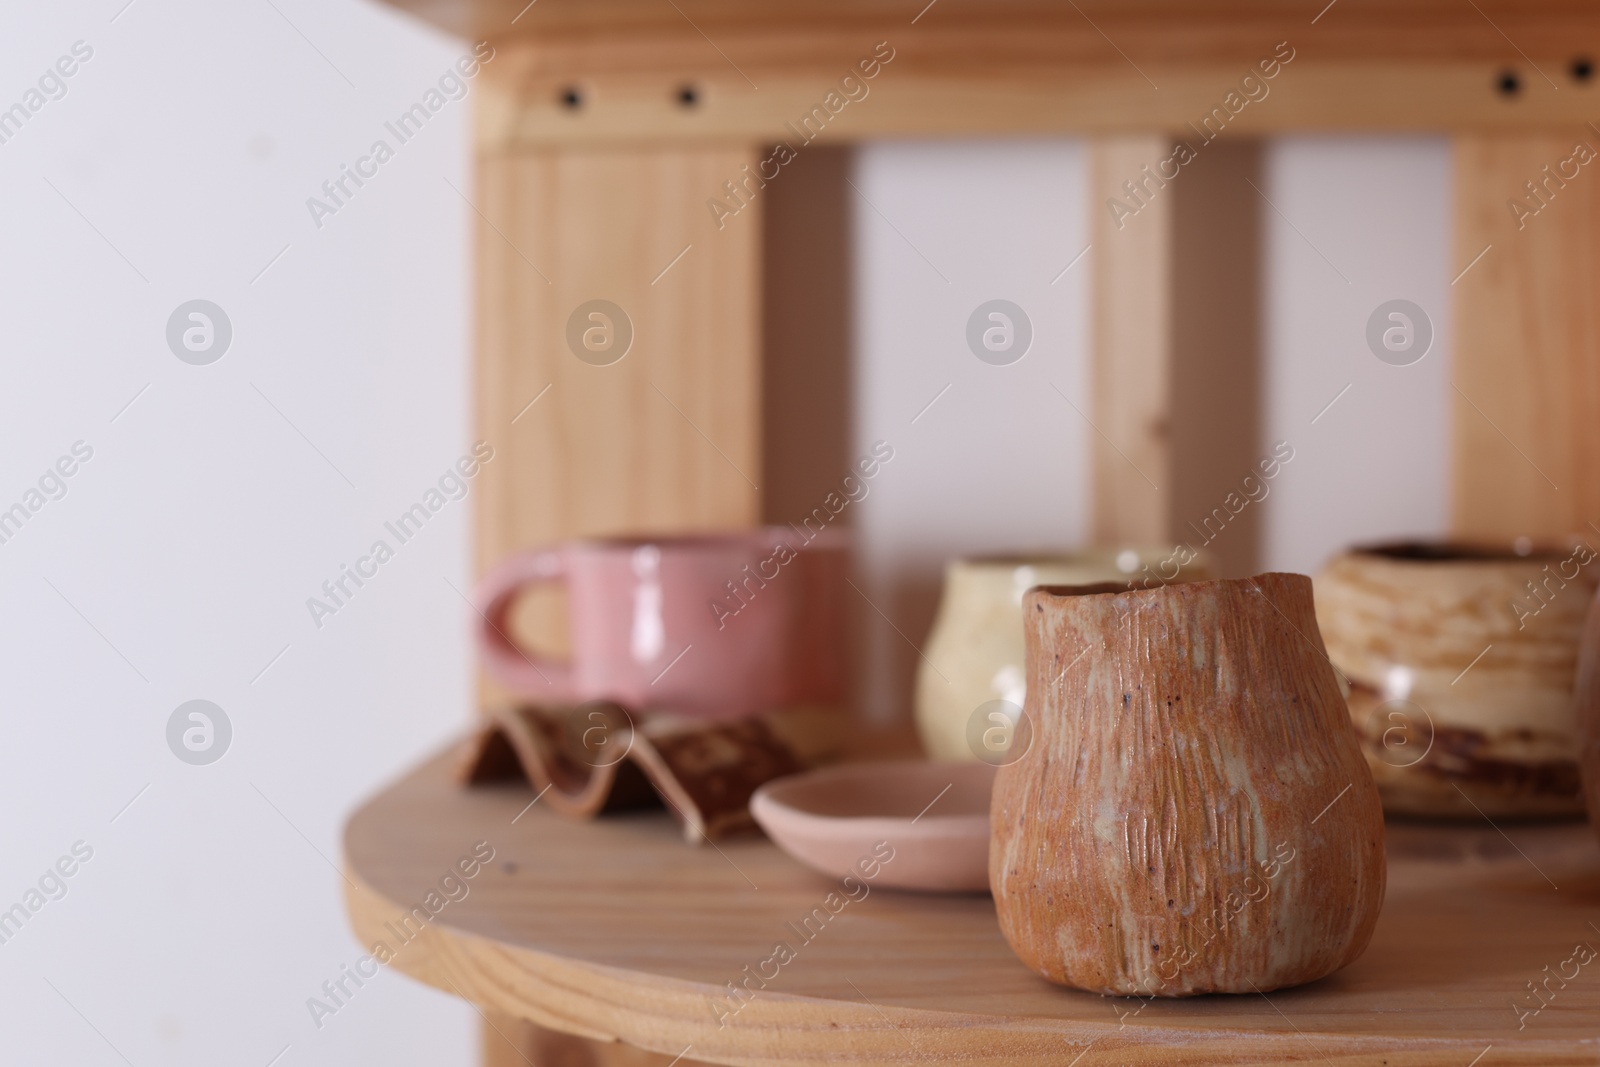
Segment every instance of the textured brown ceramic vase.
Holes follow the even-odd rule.
[[[1028,752],[998,773],[991,809],[990,879],[1004,936],[1024,963],[1051,981],[1104,994],[1179,996],[1218,992],[1252,993],[1316,980],[1357,959],[1370,939],[1385,890],[1384,830],[1379,799],[1317,629],[1309,577],[1266,573],[1251,579],[1180,584],[1137,591],[1105,586],[1035,588],[1025,598],[1027,702],[1034,737]]]

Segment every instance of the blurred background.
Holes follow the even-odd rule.
[[[0,751],[0,907],[10,907],[80,840],[93,854],[0,949],[7,1062],[218,1064],[476,1063],[477,1020],[470,1006],[386,970],[319,1026],[306,1002],[362,952],[345,925],[338,868],[340,825],[360,799],[464,729],[473,719],[469,543],[477,487],[443,509],[329,617],[306,607],[472,445],[470,247],[477,212],[469,136],[478,87],[470,81],[329,215],[307,207],[472,46],[367,2],[109,0],[9,8],[0,17],[0,108],[24,99],[63,55],[80,62],[0,143],[0,182],[10,209],[0,260],[6,331],[0,410],[0,509],[22,500],[61,456],[90,454],[0,546],[6,740]],[[794,403],[767,420],[761,508],[774,522],[800,517],[879,439],[896,450],[866,499],[848,509],[864,603],[859,712],[884,722],[906,717],[915,649],[929,629],[944,560],[964,553],[1077,546],[1089,541],[1088,264],[1091,210],[1085,144],[1065,138],[817,146],[772,190],[766,268],[769,381],[795,376]],[[1214,389],[1217,422],[1241,427],[1240,474],[1282,440],[1294,450],[1268,494],[1213,547],[1229,573],[1314,569],[1350,541],[1446,532],[1451,281],[1466,258],[1450,247],[1450,152],[1443,138],[1294,137],[1211,151],[1255,178],[1251,255],[1217,262],[1211,336],[1254,349]],[[1000,377],[960,344],[971,308],[1001,296],[1027,308],[1035,335],[1027,359]],[[1431,316],[1436,341],[1420,363],[1389,367],[1359,343],[1372,309],[1393,298],[1412,301]],[[221,760],[191,766],[169,747],[169,719],[192,699],[220,707],[232,734]],[[169,344],[169,319],[195,299],[220,308],[232,334],[219,358],[189,363]],[[1176,519],[1202,518],[1228,488],[1228,476],[1176,498]],[[830,443],[819,451],[798,444],[803,421]],[[1229,297],[1260,280],[1260,304]]]
[[[0,15],[1,98],[12,104],[80,40],[94,51],[53,99],[0,146],[0,183],[12,208],[0,255],[7,329],[0,421],[0,495],[10,507],[80,439],[94,454],[0,549],[6,736],[0,767],[5,822],[0,897],[9,908],[79,839],[94,855],[0,950],[0,993],[9,1005],[0,1058],[12,1063],[265,1064],[474,1062],[476,1018],[467,1004],[385,972],[317,1029],[305,1003],[361,954],[344,921],[338,864],[340,823],[359,797],[466,725],[471,713],[466,604],[468,500],[446,509],[343,609],[314,626],[305,604],[468,449],[468,207],[453,188],[468,189],[469,97],[440,112],[339,214],[315,226],[304,204],[466,49],[379,4],[116,2],[24,6]],[[176,359],[165,335],[172,311],[194,298],[215,302],[232,322],[232,342],[217,362],[198,367]],[[168,749],[167,721],[179,704],[201,698],[224,709],[234,736],[221,761],[187,766]]]

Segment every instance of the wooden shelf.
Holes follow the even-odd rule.
[[[1161,132],[1199,145],[1213,136],[1199,126],[1259,63],[1275,55],[1292,60],[1244,90],[1261,94],[1259,107],[1234,102],[1235,118],[1222,111],[1230,139],[1315,131],[1550,132],[1585,137],[1600,86],[1570,75],[1572,61],[1600,51],[1600,16],[1593,8],[1559,4],[1488,5],[1341,1],[1313,25],[1311,12],[1283,3],[1167,4],[1010,2],[1002,5],[939,5],[912,24],[917,5],[816,3],[761,6],[731,3],[535,5],[513,24],[520,0],[402,3],[445,27],[490,38],[497,48],[478,113],[478,145],[503,150],[605,146],[802,143],[811,137],[798,126],[862,59],[893,57],[852,91],[861,98],[825,124],[830,144],[898,137],[967,137]],[[697,93],[691,107],[678,96],[686,85]],[[1513,91],[1500,88],[1507,73],[1517,80]]]
[[[1586,825],[1479,827],[1390,826],[1388,894],[1372,946],[1354,966],[1311,986],[1256,996],[1141,1002],[1059,990],[1025,970],[1002,941],[988,896],[924,896],[879,889],[846,906],[807,943],[789,929],[839,886],[802,868],[761,838],[690,848],[664,813],[574,824],[545,813],[526,788],[462,790],[450,778],[452,754],[442,755],[409,774],[359,809],[346,828],[349,915],[362,943],[397,947],[392,967],[489,1010],[569,1033],[709,1062],[756,1064],[956,1062],[989,1064],[1272,1063],[1292,1061],[1397,1065],[1593,1064],[1600,1053],[1600,958],[1563,984],[1556,975],[1580,943],[1600,946],[1600,849]],[[495,857],[403,948],[391,926],[481,840],[493,845]],[[780,939],[795,948],[795,958],[720,1027],[715,1006],[732,1007],[726,987],[769,958]],[[1529,982],[1549,989],[1543,1009],[1520,1020],[1512,1005],[1536,1006]]]
[[[1136,61],[1170,58],[1249,61],[1256,50],[1288,35],[1322,38],[1329,55],[1393,61],[1480,58],[1514,61],[1527,57],[1564,57],[1591,44],[1599,25],[1593,5],[1580,0],[1477,0],[1470,5],[1451,0],[1343,0],[1328,11],[1325,3],[1286,3],[1281,0],[1114,0],[992,0],[983,4],[936,4],[921,0],[794,0],[778,5],[739,0],[677,0],[671,5],[651,0],[549,0],[535,5],[522,0],[388,0],[392,5],[457,36],[505,41],[523,39],[548,47],[587,46],[588,55],[653,63],[638,50],[630,58],[626,44],[642,38],[679,42],[698,65],[710,71],[729,63],[705,42],[710,37],[726,52],[728,40],[788,59],[826,49],[830,43],[883,32],[937,39],[943,34],[980,34],[966,50],[950,49],[948,64],[973,67],[1030,54],[1052,57],[1056,63],[1087,62],[1122,63],[1118,48]],[[999,40],[1011,51],[981,47]],[[1047,50],[1039,38],[1041,31],[1055,48]],[[741,52],[729,52],[735,63],[747,57]]]

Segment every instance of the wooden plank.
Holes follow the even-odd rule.
[[[1100,543],[1186,544],[1209,552],[1220,575],[1254,574],[1260,550],[1259,516],[1249,513],[1208,522],[1261,457],[1260,224],[1260,144],[1247,138],[1202,146],[1190,161],[1178,166],[1174,142],[1161,136],[1101,138],[1091,145],[1090,180],[1093,233],[1092,313],[1093,531]]]
[[[599,0],[529,4],[524,0],[389,0],[393,4],[464,38],[528,39],[557,51],[574,44],[595,48],[601,42],[699,40],[697,66],[708,71],[727,64],[718,48],[740,66],[760,61],[746,46],[760,37],[790,58],[873,33],[947,43],[950,64],[971,65],[1046,52],[1066,63],[1103,60],[1120,49],[1136,62],[1178,57],[1223,60],[1249,59],[1256,48],[1290,36],[1319,41],[1332,58],[1385,58],[1398,60],[1513,59],[1520,54],[1564,58],[1595,45],[1597,25],[1595,7],[1580,0],[1479,0],[1468,6],[1452,0],[1342,0],[1328,11],[1323,3],[1288,4],[1278,0],[1233,0],[1192,3],[1177,0],[991,0],[982,4],[893,0],[797,0],[782,4],[754,4],[746,0]]]
[[[485,153],[479,158],[477,399],[479,435],[496,448],[477,493],[477,558],[480,569],[516,550],[579,536],[749,526],[759,521],[760,425],[760,199],[753,200],[719,231],[704,203],[758,157],[745,147]],[[582,303],[605,299],[622,308],[634,330],[631,349],[618,361],[602,367],[580,359],[568,343],[568,321]],[[554,610],[545,611],[538,635],[555,640]]]
[[[1565,136],[1463,137],[1456,140],[1456,264],[1463,269],[1487,247],[1488,251],[1455,282],[1453,526],[1459,534],[1484,538],[1551,537],[1577,533],[1596,540],[1600,513],[1600,314],[1600,138],[1592,128],[1578,128]],[[1586,145],[1591,163],[1572,162],[1578,144]]]
[[[1171,534],[1170,465],[1167,438],[1171,345],[1172,276],[1170,270],[1175,192],[1148,181],[1143,194],[1130,193],[1125,183],[1144,179],[1144,167],[1154,168],[1172,154],[1172,143],[1164,137],[1149,135],[1099,139],[1091,146],[1089,170],[1091,225],[1091,410],[1085,413],[1096,431],[1091,437],[1093,539],[1104,544],[1158,544]]]
[[[1244,138],[1206,146],[1167,191],[1173,195],[1170,447],[1172,538],[1210,553],[1220,576],[1243,577],[1260,572],[1263,509],[1249,506],[1235,514],[1224,502],[1250,493],[1241,487],[1271,447],[1263,438],[1264,409],[1261,333],[1263,203],[1256,189],[1263,187],[1261,143]]]
[[[801,519],[837,488],[843,473],[852,467],[852,360],[854,345],[851,292],[854,279],[851,232],[855,194],[848,183],[853,152],[817,146],[783,168],[783,177],[765,190],[763,253],[763,471],[760,478],[764,522],[782,524]],[[839,520],[847,526],[853,522],[855,509],[846,509]]]
[[[1122,1001],[1052,986],[1022,965],[1000,937],[993,901],[985,894],[907,894],[872,885],[845,903],[838,882],[805,870],[761,837],[724,841],[718,850],[688,847],[665,812],[567,822],[538,805],[512,825],[533,794],[528,788],[461,789],[450,777],[450,759],[437,759],[383,791],[353,815],[343,839],[351,923],[368,952],[381,940],[393,953],[387,966],[490,1009],[571,1033],[626,1042],[661,1053],[731,1064],[902,1065],[907,1063],[1103,1067],[1126,1064],[1306,1063],[1462,1067],[1474,1061],[1504,1065],[1592,1065],[1600,1008],[1574,942],[1595,943],[1588,925],[1600,860],[1590,826],[1566,824],[1509,828],[1514,844],[1491,826],[1392,825],[1388,829],[1388,895],[1370,946],[1361,958],[1325,981],[1269,994]],[[495,853],[465,884],[469,891],[397,937],[399,921],[478,840]],[[791,946],[787,963],[773,959],[779,939]],[[790,927],[810,918],[809,936]]]
[[[835,143],[904,136],[936,137],[1157,132],[1186,137],[1237,88],[1255,60],[1271,53],[1273,41],[1266,40],[1254,58],[1225,65],[1098,63],[1070,68],[1022,66],[950,75],[917,71],[908,47],[866,87],[869,95],[842,108],[821,136]],[[871,54],[875,37],[863,37],[854,50],[816,68],[745,71],[761,87],[758,93],[731,69],[704,71],[690,67],[652,72],[569,70],[542,62],[519,65],[508,47],[484,76],[516,78],[514,112],[486,116],[478,137],[484,145],[635,144],[720,139],[801,144],[789,126],[821,105],[856,61]],[[1567,78],[1564,60],[1540,60],[1560,88],[1552,87],[1519,59],[1410,66],[1403,63],[1317,61],[1307,50],[1269,86],[1270,95],[1238,112],[1229,125],[1239,133],[1257,136],[1313,131],[1371,132],[1522,131],[1579,124],[1600,109],[1596,92]],[[1496,86],[1507,70],[1518,72],[1521,88],[1509,99]],[[577,87],[584,101],[575,111],[562,102],[567,88]],[[693,86],[699,102],[686,108],[677,95],[684,86]]]
[[[1200,5],[1154,2],[1072,4],[1027,0],[981,5],[940,4],[909,16],[898,0],[846,5],[837,0],[758,6],[724,0],[665,5],[636,0],[586,4],[416,0],[425,15],[496,42],[497,56],[480,77],[499,86],[510,108],[481,111],[480,145],[523,145],[681,142],[686,139],[793,140],[789,127],[833,97],[845,101],[827,121],[829,139],[1041,133],[1159,132],[1183,136],[1217,107],[1227,107],[1237,131],[1259,135],[1305,130],[1520,130],[1581,125],[1595,112],[1600,87],[1575,73],[1574,62],[1600,54],[1600,9],[1575,3],[1483,3],[1468,7],[1444,0],[1345,0],[1317,14],[1271,0]],[[1294,57],[1264,88],[1240,90],[1246,74],[1274,55]],[[841,96],[840,81],[874,55],[894,58]],[[1242,108],[1226,104],[1229,92],[1255,98]]]

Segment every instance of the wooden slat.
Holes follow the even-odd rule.
[[[711,138],[764,141],[793,138],[785,126],[818,107],[860,61],[891,53],[894,57],[828,125],[828,139],[1039,133],[1161,132],[1181,136],[1226,99],[1258,62],[1275,54],[1294,57],[1266,87],[1271,92],[1236,113],[1234,132],[1258,135],[1306,130],[1517,130],[1580,125],[1596,113],[1600,87],[1571,73],[1574,60],[1600,54],[1600,8],[1571,2],[1461,4],[1450,0],[1343,0],[1321,12],[1271,0],[1209,4],[1088,2],[1068,5],[1042,0],[924,6],[891,0],[854,4],[833,0],[763,5],[714,0],[667,5],[643,0],[525,5],[518,0],[398,0],[460,32],[494,38],[497,54],[480,78],[504,87],[509,109],[481,111],[480,144],[668,143]],[[1499,79],[1508,71],[1519,81],[1515,93],[1502,92]],[[579,90],[581,106],[563,103],[568,88]],[[686,85],[697,91],[692,106],[679,99]]]
[[[477,558],[480,569],[515,550],[578,536],[644,531],[663,532],[751,525],[759,520],[760,426],[760,201],[755,200],[718,231],[704,202],[756,155],[742,147],[657,150],[483,154],[479,161],[477,390],[479,435],[496,448],[496,458],[484,468],[478,498]],[[597,367],[579,360],[566,344],[566,320],[579,303],[608,299],[625,309],[635,328],[632,349],[619,363]]]
[[[1260,144],[1243,138],[1205,146],[1164,183],[1158,164],[1174,154],[1174,143],[1160,136],[1099,139],[1091,147],[1089,208],[1093,214],[1092,331],[1092,449],[1094,538],[1103,543],[1185,544],[1209,553],[1220,574],[1243,576],[1256,572],[1260,548],[1259,515],[1249,510],[1234,516],[1224,505],[1263,454],[1259,330],[1260,214]]]
[[[949,61],[969,66],[1012,55],[1025,60],[1037,50],[1058,54],[1062,63],[1103,60],[1120,49],[1137,62],[1177,57],[1223,60],[1247,59],[1256,48],[1288,36],[1320,43],[1331,57],[1423,60],[1517,57],[1519,48],[1530,56],[1564,56],[1594,43],[1597,22],[1593,4],[1573,0],[1343,0],[1325,12],[1323,2],[1291,3],[1280,0],[1231,0],[1200,3],[1171,0],[989,0],[981,4],[912,0],[795,0],[777,5],[739,0],[542,0],[389,0],[393,4],[465,38],[528,39],[555,48],[596,41],[699,39],[700,67],[709,70],[725,63],[707,38],[739,65],[756,61],[748,42],[764,36],[790,57],[865,35],[891,33],[902,39],[968,41],[964,56]]]
[[[1174,196],[1170,446],[1173,539],[1209,552],[1220,575],[1240,578],[1260,571],[1263,509],[1250,505],[1235,513],[1226,503],[1252,491],[1243,481],[1271,451],[1264,434],[1261,331],[1261,258],[1264,204],[1255,188],[1263,187],[1261,142],[1229,139],[1207,146],[1166,191]]]
[[[1463,268],[1487,246],[1490,250],[1455,283],[1454,406],[1454,528],[1463,535],[1486,537],[1582,535],[1600,538],[1590,523],[1600,524],[1600,278],[1600,157],[1585,166],[1565,165],[1577,177],[1545,186],[1543,207],[1528,193],[1525,182],[1545,180],[1545,166],[1557,172],[1579,142],[1600,151],[1600,135],[1581,127],[1566,136],[1459,138],[1455,144],[1457,268]],[[1516,219],[1509,204],[1518,200],[1539,212]]]
[[[948,75],[916,70],[909,46],[870,84],[868,97],[845,107],[822,135],[834,143],[900,136],[965,136],[1158,132],[1193,137],[1191,126],[1220,106],[1248,71],[1253,59],[1223,65],[1099,63],[1071,68],[1008,68]],[[876,38],[863,37],[854,50],[816,68],[775,72],[747,69],[759,93],[728,67],[708,72],[692,66],[652,72],[611,73],[539,63],[518,67],[508,47],[487,76],[516,78],[517,106],[511,114],[487,115],[478,140],[487,145],[682,143],[687,140],[797,141],[787,126],[817,108],[855,61],[869,54]],[[1577,125],[1600,110],[1600,94],[1567,78],[1564,59],[1541,59],[1560,89],[1551,86],[1518,58],[1420,66],[1399,62],[1320,62],[1307,50],[1271,84],[1269,97],[1240,111],[1230,130],[1254,136],[1312,131],[1370,132],[1517,131]],[[1496,82],[1506,70],[1519,71],[1522,87],[1513,99],[1500,94]],[[579,86],[585,103],[574,112],[560,101],[565,88]],[[693,83],[702,101],[691,109],[680,104],[676,93]],[[1256,58],[1270,54],[1273,41],[1265,41]]]
[[[1175,190],[1170,187],[1147,198],[1134,216],[1114,216],[1110,203],[1135,204],[1122,185],[1172,154],[1171,141],[1158,135],[1101,139],[1092,144],[1089,171],[1092,247],[1091,410],[1085,413],[1096,429],[1091,438],[1093,536],[1099,543],[1160,543],[1170,537],[1170,466],[1167,441],[1172,287],[1170,264]]]
[[[760,477],[764,522],[783,524],[805,516],[839,486],[840,476],[852,466],[852,368],[854,343],[851,292],[854,280],[851,233],[855,193],[849,186],[853,152],[817,146],[783,168],[783,177],[765,189],[763,252],[763,471]],[[850,525],[854,509],[846,509],[839,521]]]

